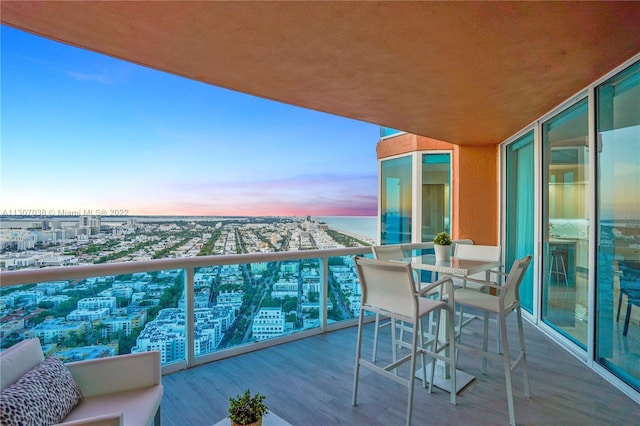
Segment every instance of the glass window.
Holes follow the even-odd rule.
[[[400,135],[401,134],[405,132],[395,129],[381,126],[380,129],[380,139],[383,139],[388,137]]]
[[[506,147],[506,181],[505,202],[506,208],[505,265],[510,265],[517,259],[534,254],[535,235],[534,230],[534,132],[530,131]],[[532,314],[533,310],[533,267],[529,267],[520,289],[521,306]]]
[[[432,241],[436,234],[443,231],[450,232],[450,153],[443,153],[439,154],[422,154],[422,242]]]
[[[542,256],[543,270],[542,317],[544,321],[585,349],[587,345],[588,326],[588,258],[589,246],[588,231],[589,227],[588,206],[588,162],[589,158],[588,137],[588,104],[586,98],[546,122],[542,125],[543,143],[543,250]]]
[[[412,188],[412,156],[408,156],[381,161],[381,189],[380,193],[381,211],[380,217],[381,223],[381,244],[411,243]]]
[[[598,176],[598,199],[597,203],[598,225],[596,300],[598,311],[596,334],[596,360],[609,369],[636,389],[640,390],[640,293],[640,62],[636,64],[603,84],[596,88],[598,152],[597,156]]]

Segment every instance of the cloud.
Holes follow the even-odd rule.
[[[115,67],[110,66],[105,69],[100,71],[90,72],[71,70],[62,69],[59,71],[77,81],[84,82],[93,82],[106,85],[110,85],[122,83],[128,81],[131,74],[133,72],[131,67],[127,64],[123,64]]]
[[[350,176],[346,175],[305,175],[272,180],[230,181],[217,183],[187,182],[171,184],[162,191],[163,196],[158,196],[143,208],[139,214],[160,214],[209,215],[288,216],[303,216],[307,215],[322,216],[368,216],[377,214],[377,176],[373,175]]]
[[[112,80],[108,76],[104,74],[92,73],[87,73],[66,71],[64,73],[69,76],[76,80],[86,82],[97,82],[103,84],[111,84]]]

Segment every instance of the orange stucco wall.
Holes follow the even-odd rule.
[[[477,244],[498,245],[498,214],[499,208],[498,189],[499,185],[498,170],[498,145],[460,146],[438,140],[412,134],[403,134],[379,142],[376,149],[378,159],[417,151],[440,150],[451,150],[452,157],[452,239],[463,239],[470,238]]]
[[[476,244],[498,245],[498,213],[499,209],[498,190],[499,186],[498,171],[498,147],[494,145],[468,146],[460,147],[458,163],[453,166],[454,187],[458,187],[459,192],[453,203],[455,228],[458,235],[453,238],[472,238]]]

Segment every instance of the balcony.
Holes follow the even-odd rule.
[[[406,395],[404,387],[363,370],[361,374],[359,406],[351,406],[357,326],[353,317],[332,320],[326,306],[330,303],[330,259],[369,253],[368,247],[261,254],[198,257],[84,266],[67,268],[50,268],[2,273],[2,287],[31,283],[171,270],[185,271],[184,356],[163,365],[165,391],[162,413],[164,425],[213,424],[225,417],[229,397],[249,388],[267,395],[267,403],[272,411],[292,424],[403,424],[405,417]],[[318,261],[320,273],[320,311],[317,323],[311,326],[303,326],[277,337],[196,353],[195,334],[194,274],[200,268],[269,262],[271,263],[306,260]],[[514,390],[517,422],[528,424],[623,424],[636,421],[637,403],[557,344],[536,327],[525,322],[525,335],[532,395],[530,399],[523,398],[521,375],[518,370],[514,376]],[[414,403],[415,422],[438,414],[440,424],[459,424],[465,422],[479,424],[506,424],[508,420],[503,368],[499,362],[489,363],[488,375],[482,375],[480,359],[463,352],[458,366],[476,378],[461,391],[457,406],[452,406],[444,392],[436,389],[432,396],[417,385]],[[383,349],[390,338],[388,329],[383,329],[380,338],[379,358],[383,361],[391,355]],[[372,324],[368,324],[364,342],[365,357],[372,348]],[[477,321],[470,326],[470,331],[478,331],[481,325]],[[464,334],[467,343],[479,338]],[[510,323],[510,332],[515,332],[515,325]]]
[[[403,386],[365,370],[361,371],[358,406],[351,406],[357,327],[350,327],[222,360],[164,376],[165,395],[162,408],[163,426],[214,424],[225,416],[229,397],[249,388],[267,395],[266,402],[272,411],[293,425],[324,425],[337,424],[360,425],[399,425],[405,422],[406,390]],[[531,398],[527,399],[522,394],[522,376],[518,370],[513,376],[516,419],[519,424],[591,425],[614,424],[636,424],[638,407],[636,403],[525,321],[525,333],[531,392]],[[437,424],[508,424],[508,417],[503,366],[498,362],[489,362],[488,375],[482,376],[480,359],[463,352],[460,358],[459,368],[477,377],[459,393],[457,406],[451,406],[447,393],[436,388],[431,395],[416,382],[413,419],[415,424],[431,423],[430,419],[438,418]],[[371,324],[362,348],[370,353],[372,342]],[[387,327],[380,334],[380,349],[390,339]],[[476,320],[472,327],[480,329],[482,324]],[[508,326],[515,332],[515,321]]]

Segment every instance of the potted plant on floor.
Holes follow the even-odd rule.
[[[262,417],[269,413],[268,407],[264,403],[266,396],[256,392],[252,397],[249,388],[245,393],[236,395],[235,397],[230,397],[230,402],[228,411],[230,420],[232,426],[249,426],[262,426]]]
[[[452,240],[447,232],[439,232],[434,238],[434,248],[436,259],[436,261],[448,261],[450,258]]]

